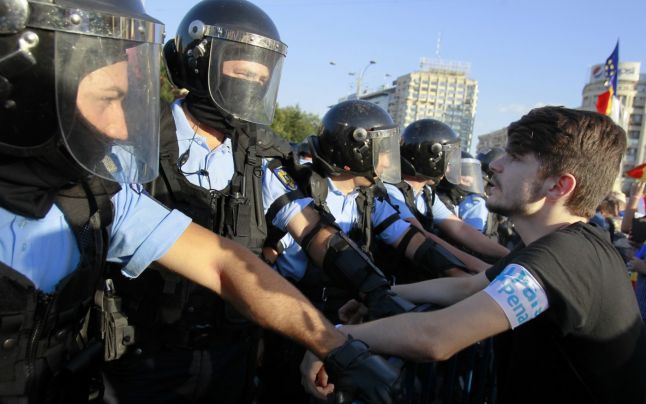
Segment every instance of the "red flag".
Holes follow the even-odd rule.
[[[597,112],[605,115],[609,115],[612,109],[612,91],[608,90],[605,92],[600,94],[597,99],[596,108]]]
[[[643,163],[627,171],[626,171],[625,175],[629,177],[637,179],[642,181],[646,181],[646,163]]]

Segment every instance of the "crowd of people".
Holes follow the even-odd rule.
[[[270,130],[287,47],[269,15],[247,0],[203,0],[187,11],[174,37],[164,43],[163,24],[147,14],[139,0],[6,0],[0,3],[0,227],[0,403],[166,403],[445,402],[530,403],[646,402],[646,338],[643,319],[646,295],[646,232],[636,211],[645,183],[635,186],[624,208],[619,194],[609,194],[626,147],[626,134],[605,115],[559,107],[538,107],[509,126],[508,146],[472,156],[461,151],[459,136],[447,125],[434,119],[417,120],[402,130],[382,107],[355,99],[333,105],[323,117],[318,133],[296,148]],[[160,58],[182,97],[159,106]],[[477,351],[481,361],[454,359]],[[472,391],[475,377],[485,386],[477,395]],[[627,271],[639,274],[633,291]],[[455,370],[434,364],[454,360]]]

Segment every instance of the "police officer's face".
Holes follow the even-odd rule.
[[[390,169],[392,164],[391,157],[390,153],[384,152],[380,153],[378,153],[378,158],[377,163],[375,167],[375,171],[377,175],[377,177],[382,177],[383,173]]]
[[[77,95],[77,108],[86,120],[104,135],[114,139],[124,140],[128,138],[128,133],[123,105],[124,99],[128,91],[128,65],[125,60],[117,63],[103,67],[88,74],[79,83]]]
[[[225,75],[236,78],[258,83],[265,86],[269,78],[269,68],[262,64],[255,62],[243,60],[231,60],[223,62],[222,73]]]

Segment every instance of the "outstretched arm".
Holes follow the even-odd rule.
[[[482,272],[491,266],[483,261],[457,248],[438,236],[425,230],[419,221],[414,217],[410,217],[405,219],[422,232],[428,238],[430,238],[445,248],[456,257],[462,261],[468,269],[474,272]],[[464,271],[458,270],[454,270],[458,273]]]
[[[448,277],[429,280],[416,283],[397,285],[393,286],[393,291],[402,297],[416,304],[431,303],[443,306],[448,306],[456,303],[482,290],[489,282],[484,272],[473,276],[457,278]]]
[[[344,335],[336,330],[311,304],[299,291],[245,248],[234,242],[217,236],[211,232],[195,224],[191,224],[178,240],[158,262],[185,277],[216,292],[262,327],[271,329],[299,342],[322,358],[333,349],[343,344],[346,339]]]
[[[457,217],[453,215],[439,223],[439,228],[452,239],[462,244],[470,249],[486,256],[495,257],[502,257],[508,254],[509,250],[495,241],[485,236],[474,228]]]

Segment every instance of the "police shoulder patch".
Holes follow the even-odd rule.
[[[289,175],[283,166],[273,169],[273,172],[279,180],[285,187],[288,191],[295,191],[297,188],[296,184],[293,178]]]

